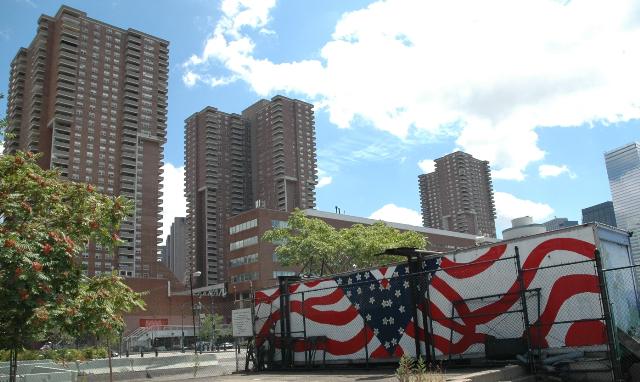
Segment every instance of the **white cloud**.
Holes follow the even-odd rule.
[[[330,176],[325,176],[319,178],[316,188],[321,188],[326,186],[332,183],[332,177]]]
[[[496,221],[496,229],[499,236],[503,229],[511,228],[511,220],[519,217],[530,216],[537,222],[541,222],[547,220],[551,217],[554,211],[550,206],[546,204],[524,199],[520,199],[511,194],[503,192],[494,192],[494,198],[497,218]]]
[[[193,72],[189,71],[188,71],[182,76],[184,84],[188,87],[191,87],[195,85],[197,81],[201,79],[201,76]]]
[[[165,241],[175,217],[182,217],[186,216],[186,199],[184,193],[184,179],[185,171],[184,166],[178,168],[172,164],[167,162],[163,167],[164,172],[162,206],[163,210],[162,229],[162,240]]]
[[[425,159],[418,162],[418,166],[422,171],[425,174],[430,173],[435,171],[435,161],[430,159]]]
[[[185,63],[185,70],[199,74],[206,83],[211,62],[223,65],[229,77],[246,81],[256,93],[263,96],[277,92],[289,92],[306,97],[328,111],[331,122],[346,128],[356,117],[403,139],[419,136],[454,136],[459,147],[477,157],[491,162],[495,178],[523,180],[527,165],[544,158],[545,152],[538,145],[538,129],[547,126],[577,126],[601,121],[618,122],[640,117],[637,68],[640,64],[640,24],[636,5],[630,1],[605,2],[592,0],[566,2],[537,0],[514,2],[510,0],[443,0],[439,1],[405,0],[377,1],[362,9],[345,13],[337,23],[333,35],[320,50],[319,59],[274,63],[268,59],[254,57],[255,37],[266,28],[275,0],[225,0],[221,6],[222,16],[201,52]]]
[[[422,226],[422,218],[421,213],[408,208],[400,207],[392,203],[385,205],[371,214],[368,218],[406,224],[417,226]]]
[[[562,166],[544,164],[539,166],[538,169],[539,175],[541,178],[556,177],[566,173],[571,179],[577,178],[577,175],[570,170],[567,165],[560,165]]]
[[[327,172],[322,168],[318,168],[318,182],[316,186],[316,189],[322,188],[332,183],[332,176],[329,176]]]

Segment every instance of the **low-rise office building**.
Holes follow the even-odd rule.
[[[251,289],[259,289],[271,286],[277,283],[277,276],[294,275],[300,271],[301,266],[284,266],[278,263],[275,251],[276,245],[261,239],[265,232],[276,227],[285,227],[290,214],[284,211],[278,211],[261,208],[256,208],[234,216],[226,221],[225,260],[228,271],[228,293],[233,293],[235,298],[248,298]],[[423,234],[428,237],[430,250],[442,252],[474,245],[477,237],[473,235],[431,228],[388,222],[384,222],[388,225],[403,231],[415,231]],[[356,224],[373,224],[377,220],[347,215],[326,212],[310,209],[304,211],[307,216],[321,219],[336,228],[346,228]]]

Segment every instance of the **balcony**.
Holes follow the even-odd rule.
[[[137,94],[138,94],[139,90],[140,89],[136,86],[129,85],[125,85],[125,91],[130,92]]]
[[[66,82],[57,81],[57,88],[60,90],[65,90],[72,93],[75,93],[76,89],[76,87],[74,83],[73,85]]]
[[[132,76],[127,75],[125,78],[125,85],[129,85],[134,86],[137,88],[139,84],[139,80],[136,78]]]
[[[125,106],[123,110],[125,114],[129,114],[137,116],[138,112],[138,109],[133,107]]]
[[[72,68],[66,67],[68,66],[59,65],[58,68],[58,72],[70,77],[72,77],[75,79],[77,72],[75,68],[75,64]]]
[[[73,118],[74,113],[73,112],[73,108],[64,106],[59,104],[56,104],[55,108],[55,112],[56,116],[61,116],[69,118]]]

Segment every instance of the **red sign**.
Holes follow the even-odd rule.
[[[168,325],[168,319],[140,319],[139,321],[140,327],[146,327],[159,326]]]

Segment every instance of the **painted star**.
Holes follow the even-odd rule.
[[[365,273],[364,275],[365,279],[367,279],[371,276],[370,275],[369,273]]]
[[[387,325],[389,321],[388,320],[385,316],[382,321],[383,325]]]
[[[405,312],[405,307],[402,305],[400,305],[399,310],[402,314],[403,313]]]
[[[399,274],[397,271],[394,271],[392,275],[392,277],[396,278],[397,276],[398,278]]]
[[[352,284],[352,280],[350,276],[347,280],[347,284],[350,285]]]
[[[375,336],[378,336],[379,332],[378,328],[374,328],[373,332]]]
[[[338,285],[342,285],[343,281],[342,278],[338,278],[336,281]]]
[[[352,294],[350,290],[349,289],[346,293],[347,298],[348,297],[351,297]]]
[[[403,285],[405,289],[409,288],[410,284],[408,280],[405,280],[403,284]]]
[[[375,303],[375,299],[372,295],[369,300],[370,304],[374,304]]]
[[[358,295],[362,294],[362,290],[361,287],[358,287],[356,291]]]
[[[401,295],[401,292],[398,288],[395,292],[395,295],[398,299]]]
[[[357,275],[356,273],[356,279],[357,281],[361,281],[362,276],[360,276],[362,275],[358,273]]]
[[[354,306],[356,310],[360,310],[360,306],[359,303],[356,303]]]
[[[393,325],[395,320],[394,317],[389,317],[388,321],[390,325]]]
[[[375,289],[375,285],[373,283],[369,285],[371,286],[368,288],[372,291],[376,290]]]
[[[368,313],[365,317],[367,321],[371,321],[371,315],[369,314]]]
[[[398,328],[398,332],[401,336],[404,332],[404,329],[402,328]]]
[[[397,345],[398,341],[394,338],[392,338],[391,343],[393,346]]]
[[[387,340],[384,345],[386,347],[384,348],[389,348],[390,346],[389,342]]]

